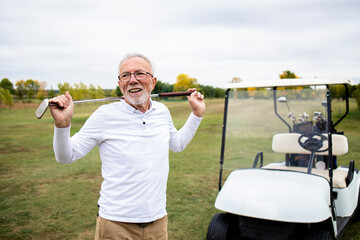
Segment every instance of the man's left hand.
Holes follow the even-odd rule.
[[[199,92],[196,91],[196,88],[192,88],[194,89],[188,89],[194,91],[191,95],[187,97],[192,109],[193,113],[198,117],[203,117],[205,112],[205,108],[204,95],[203,95]]]

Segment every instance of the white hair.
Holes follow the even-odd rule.
[[[154,74],[155,70],[154,64],[152,62],[149,58],[142,54],[136,53],[128,53],[130,54],[125,55],[123,59],[121,60],[118,68],[118,72],[120,73],[120,69],[123,63],[127,60],[131,58],[137,57],[142,59],[149,63],[151,68],[151,73]]]

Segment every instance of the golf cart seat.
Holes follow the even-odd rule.
[[[277,134],[273,137],[272,146],[273,151],[277,153],[292,154],[310,154],[311,152],[304,149],[298,142],[298,138],[302,135],[298,133],[280,133],[282,134]],[[343,135],[336,134],[332,134],[332,152],[333,156],[338,156],[345,155],[348,151],[348,143],[347,138]],[[348,178],[348,170],[340,168],[342,169],[333,169],[333,186],[336,188],[346,188],[349,183],[346,179]],[[307,172],[307,168],[303,167],[289,166],[274,164],[270,164],[263,167],[269,169],[287,170],[290,171]],[[329,180],[329,170],[325,169],[319,169],[313,168],[311,173],[317,175],[321,176]],[[322,148],[319,150],[323,152],[316,152],[315,155],[328,155],[328,141],[325,141]]]
[[[277,134],[273,137],[272,146],[273,151],[278,153],[309,154],[312,152],[304,149],[298,142],[298,140],[301,135],[300,133],[280,133],[282,134]],[[345,155],[348,151],[348,143],[347,139],[344,135],[336,134],[332,134],[332,155],[336,156],[340,156]],[[318,149],[320,151],[328,149],[328,141],[325,141],[322,148]],[[316,152],[315,155],[328,155],[328,150],[321,152]],[[327,134],[322,134],[325,135]]]

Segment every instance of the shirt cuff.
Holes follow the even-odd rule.
[[[193,118],[194,118],[200,121],[204,118],[203,117],[199,117],[197,116],[192,112],[191,111],[190,117]]]
[[[57,136],[70,136],[70,131],[71,125],[68,127],[63,128],[59,128],[54,125],[54,134]]]

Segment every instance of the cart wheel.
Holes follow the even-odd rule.
[[[215,215],[214,216],[211,221],[208,228],[206,240],[225,240],[227,239],[227,235],[230,222],[229,214],[219,213]]]
[[[329,231],[320,229],[311,229],[307,234],[304,239],[305,240],[333,240],[333,236],[332,235]]]

